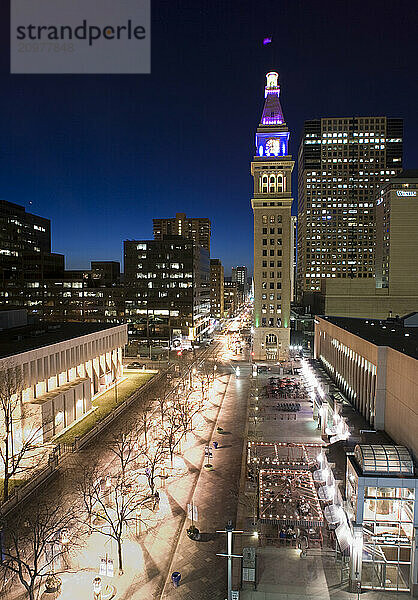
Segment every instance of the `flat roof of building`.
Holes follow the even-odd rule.
[[[3,358],[65,341],[86,335],[110,329],[119,325],[103,323],[85,323],[70,322],[66,323],[41,323],[7,329],[0,332],[0,358]]]
[[[319,315],[319,317],[377,346],[387,346],[412,357],[418,360],[418,327],[405,326],[402,318],[397,319],[393,318],[385,320],[379,319],[350,318],[346,317],[326,316]]]

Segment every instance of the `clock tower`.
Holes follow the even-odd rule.
[[[292,201],[291,178],[294,162],[288,152],[289,131],[285,122],[279,98],[280,90],[277,72],[270,72],[266,74],[265,101],[260,124],[257,129],[255,155],[251,164],[251,171],[254,181],[254,194],[251,202],[254,215],[254,341],[253,345],[254,361],[277,361],[287,358],[290,342],[290,306],[293,282],[293,259],[294,245],[291,212]]]

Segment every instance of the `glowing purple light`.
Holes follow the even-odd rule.
[[[272,38],[268,37],[267,37],[263,39],[263,45],[266,45],[272,43]]]
[[[262,124],[267,125],[273,125],[282,124],[283,122],[281,119],[267,118],[266,117],[262,119]]]

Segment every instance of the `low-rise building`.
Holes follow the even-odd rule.
[[[4,384],[4,373],[13,372],[14,389],[10,391],[13,401],[18,400],[19,414],[14,415],[17,424],[15,444],[24,439],[27,431],[36,427],[39,431],[40,441],[47,441],[90,411],[94,397],[111,386],[122,373],[122,350],[127,342],[127,325],[114,326],[105,324],[81,323],[39,323],[35,325],[26,325],[26,317],[18,325],[0,332],[0,372],[2,376],[0,380]]]
[[[314,353],[331,377],[353,405],[376,430],[383,430],[398,444],[407,446],[417,461],[418,457],[418,325],[417,312],[400,319],[377,320],[373,319],[358,319],[339,317],[315,317],[315,344]]]

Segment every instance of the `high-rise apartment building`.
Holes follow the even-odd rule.
[[[298,186],[298,258],[297,277],[298,299],[302,300],[303,293],[320,291],[323,279],[370,279],[374,277],[375,243],[375,203],[379,186],[400,171],[402,166],[402,153],[403,123],[401,119],[366,117],[325,118],[305,122],[299,151]]]
[[[254,213],[254,339],[253,348],[255,360],[275,360],[284,359],[287,355],[290,342],[290,321],[291,273],[293,261],[293,233],[291,215],[292,196],[291,189],[291,178],[294,162],[288,152],[289,131],[285,122],[279,98],[280,90],[277,73],[271,71],[267,76],[267,84],[265,88],[265,102],[261,120],[256,133],[256,154],[251,164],[251,172],[254,179],[254,195],[251,202]]]
[[[183,213],[176,213],[175,218],[171,218],[153,219],[153,231],[155,240],[162,240],[164,235],[177,235],[192,240],[197,244],[205,248],[210,252],[210,245],[211,223],[209,218],[189,218]]]
[[[202,340],[209,328],[210,310],[210,267],[208,250],[181,236],[164,236],[162,240],[124,241],[124,259],[125,317],[129,324],[128,331],[131,338],[148,343],[169,344],[175,340],[181,341],[182,345],[189,345]]]
[[[224,318],[224,267],[219,259],[210,259],[210,294],[211,316],[215,318]]]

